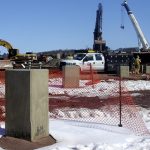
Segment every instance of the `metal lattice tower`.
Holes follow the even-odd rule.
[[[94,32],[93,31],[94,36],[94,40],[93,49],[99,52],[104,51],[105,47],[105,41],[102,40],[102,20],[103,8],[101,3],[99,3],[98,8],[96,12],[96,20]]]
[[[102,12],[103,12],[102,8],[102,4],[100,3],[99,3],[97,12],[96,13],[96,20],[94,34],[94,40],[102,40]]]

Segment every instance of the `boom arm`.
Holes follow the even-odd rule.
[[[1,39],[0,40],[0,46],[3,46],[9,50],[9,49],[13,49],[13,48],[9,42],[8,44],[8,42]]]
[[[134,15],[130,9],[128,5],[126,0],[122,3],[122,6],[124,6],[131,21],[134,27],[138,37],[143,47],[143,50],[148,50],[150,48],[148,43],[139,25],[139,24]]]
[[[8,51],[8,58],[12,58],[14,56],[18,54],[18,49],[13,49],[12,45],[6,41],[1,39],[0,40],[0,46],[4,46]]]

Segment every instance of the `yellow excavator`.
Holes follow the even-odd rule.
[[[37,54],[35,53],[29,52],[24,54],[20,54],[18,49],[14,49],[10,43],[4,40],[0,39],[0,46],[2,46],[6,48],[8,52],[8,58],[7,62],[8,60],[10,64],[12,63],[14,68],[16,65],[17,67],[18,68],[24,64],[28,64],[28,62],[33,63],[33,62],[37,62]],[[5,59],[5,61],[1,61],[0,63],[0,68],[2,68],[1,66],[5,66],[4,65],[6,61]]]
[[[8,51],[8,58],[10,59],[15,56],[19,53],[19,50],[18,49],[14,49],[10,43],[4,40],[0,39],[0,46],[1,46],[5,47]]]
[[[0,39],[0,46],[4,46],[8,51],[8,59],[16,61],[24,61],[33,60],[33,61],[37,60],[37,55],[33,53],[19,54],[19,50],[18,49],[14,49],[10,43],[4,40]]]

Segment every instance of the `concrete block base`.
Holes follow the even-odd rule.
[[[5,126],[6,132],[6,136],[8,136],[25,139],[32,141],[36,141],[42,138],[49,136],[49,126],[48,113],[49,109],[48,104],[48,70],[44,69],[39,69],[23,70],[15,69],[13,70],[6,70],[6,103],[6,121]]]
[[[129,77],[129,66],[119,66],[118,71],[120,77]]]
[[[150,66],[146,66],[146,74],[150,74]]]
[[[55,139],[52,139],[54,138],[50,136],[42,138],[41,139],[36,141],[37,142],[32,142],[22,139],[11,137],[7,137],[8,136],[4,137],[1,137],[0,140],[0,147],[4,149],[15,150],[31,150],[36,149],[47,146],[51,145],[55,143],[56,143]]]
[[[63,82],[63,87],[66,88],[78,88],[79,87],[80,73],[80,68],[77,66],[71,66],[67,65],[69,66],[64,66],[63,69],[63,80],[62,78]]]

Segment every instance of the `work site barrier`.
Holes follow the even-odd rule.
[[[0,122],[5,121],[5,71],[6,70],[2,69],[0,71]]]
[[[63,84],[65,79],[63,73],[55,70],[55,72],[50,72],[49,85],[49,105],[50,115],[49,113],[50,118],[61,119],[73,121],[80,123],[85,123],[93,127],[97,127],[97,124],[108,125],[110,126],[109,130],[111,130],[111,126],[122,127],[122,126],[127,129],[138,135],[149,135],[149,132],[145,125],[140,113],[139,108],[135,103],[133,98],[129,92],[126,85],[126,81],[119,77],[115,76],[108,75],[91,71],[87,73],[81,73],[79,80],[79,86],[75,88],[70,86],[69,88],[65,88]],[[71,82],[70,78],[70,85],[74,82],[74,78]],[[70,72],[69,79],[72,74]],[[108,130],[108,126],[107,127],[106,131]]]
[[[73,76],[72,72],[68,75],[70,83],[69,88],[64,86],[64,80],[66,80],[63,71],[51,69],[49,72],[48,90],[49,92],[49,117],[56,119],[61,119],[73,121],[80,123],[85,123],[89,125],[87,126],[93,127],[97,127],[97,125],[104,125],[103,128],[111,131],[111,126],[121,127],[122,126],[127,129],[138,135],[149,135],[149,132],[145,125],[143,119],[140,114],[140,106],[144,107],[139,102],[138,105],[135,104],[134,99],[128,89],[126,81],[128,81],[114,75],[107,75],[102,73],[98,73],[91,70],[91,71],[86,73],[80,72],[79,76],[77,75],[76,83],[77,81],[78,83],[76,87],[71,87],[73,80],[69,77]],[[5,121],[5,70],[0,70],[0,122]]]

